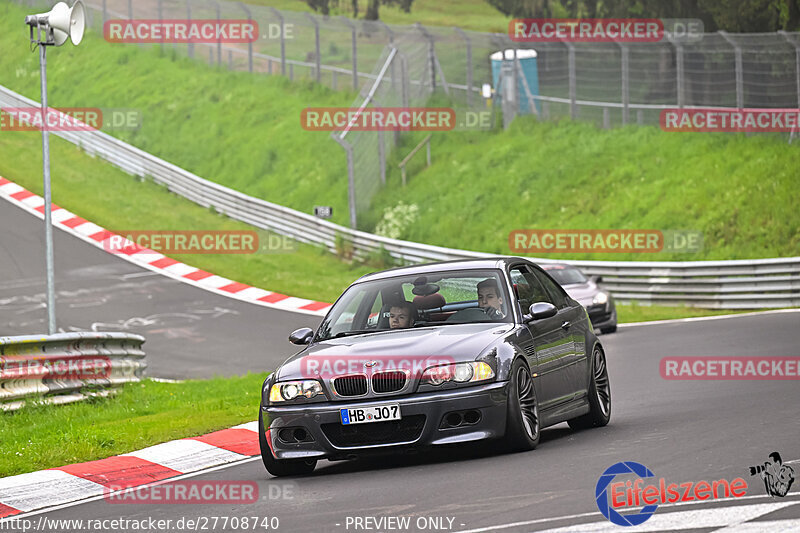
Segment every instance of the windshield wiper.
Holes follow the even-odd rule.
[[[352,330],[348,331],[343,331],[336,334],[329,338],[339,338],[353,335],[357,335],[376,332],[382,330]]]

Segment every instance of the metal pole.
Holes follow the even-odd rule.
[[[218,35],[217,44],[217,65],[221,67],[221,39]],[[217,23],[219,28],[221,24],[221,19],[220,6],[218,2],[214,2],[215,6]]]
[[[795,50],[796,68],[796,80],[797,102],[797,106],[800,110],[800,44],[791,40],[787,33],[784,31],[777,32],[782,35],[790,44],[794,46]]]
[[[132,0],[128,0],[128,14],[129,20],[132,20],[133,18],[133,9]]]
[[[431,163],[431,149],[430,144],[431,140],[429,135],[427,142],[426,150],[427,154],[427,166],[430,167]]]
[[[430,68],[431,86],[431,92],[435,92],[436,86],[436,71],[434,41],[432,37],[422,25],[418,22],[414,24],[428,42],[428,60]]]
[[[676,66],[677,74],[676,72],[677,94],[677,102],[679,108],[683,108],[685,104],[685,82],[684,78],[685,74],[684,59],[684,53],[683,46],[677,44],[676,49]]]
[[[103,14],[103,22],[105,26],[105,22],[108,20],[107,11],[107,0],[103,0],[102,4]]]
[[[248,68],[249,72],[253,72],[253,44],[251,40],[248,44]],[[248,7],[242,2],[238,2],[239,6],[244,10],[247,15],[249,21],[253,20],[252,19],[252,14]],[[269,68],[269,74],[271,74],[271,68]]]
[[[163,8],[162,4],[163,0],[158,0],[157,5],[157,10],[159,23],[162,23],[163,15]],[[162,51],[164,46],[163,42],[163,38],[160,44],[160,48]]]
[[[285,44],[285,36],[284,19],[281,13],[275,8],[270,6],[269,8],[273,13],[278,18],[280,26],[280,37],[281,59],[281,74],[285,76],[286,74],[286,67]]]
[[[378,145],[380,172],[380,176],[382,185],[386,185],[386,161],[384,139],[384,134],[383,130],[378,130]]]
[[[352,67],[352,85],[354,91],[358,91],[358,83],[357,56],[357,27],[346,17],[340,17],[341,21],[347,25],[351,30],[351,45]]]
[[[740,46],[728,36],[727,32],[719,31],[719,34],[734,48],[735,56],[735,68],[736,84],[737,104],[737,108],[741,109],[744,108],[743,76],[743,67],[742,52]]]
[[[316,68],[316,79],[317,83],[321,83],[321,57],[320,36],[319,25],[317,20],[313,16],[308,13],[305,13],[306,17],[314,24],[315,32],[315,46],[316,62],[315,60]]]
[[[621,49],[621,94],[623,107],[622,120],[623,126],[629,122],[629,107],[630,101],[629,94],[629,50],[626,45],[618,43]]]
[[[187,45],[187,52],[189,57],[192,58],[194,57],[194,45],[191,41]],[[186,0],[187,14],[187,18],[190,22],[192,18],[191,13],[191,0]]]
[[[466,33],[458,27],[454,27],[454,30],[464,39],[466,46],[466,58],[467,62],[466,69],[466,85],[467,89],[466,94],[466,102],[467,106],[470,106],[472,97],[473,74],[471,42]]]
[[[52,227],[51,188],[49,150],[49,132],[47,126],[47,89],[46,66],[46,48],[45,44],[40,44],[40,66],[42,125],[43,167],[44,192],[45,238],[46,273],[46,290],[48,325],[48,334],[56,334],[55,296],[54,281],[54,261]]]
[[[568,60],[569,82],[570,113],[570,115],[573,120],[577,118],[576,87],[575,47],[570,43],[566,43],[568,50]]]

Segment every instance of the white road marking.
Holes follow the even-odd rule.
[[[192,472],[202,470],[222,464],[235,462],[247,457],[242,455],[195,440],[183,439],[160,444],[123,455],[137,457],[166,467],[182,473]]]
[[[795,313],[800,312],[800,308],[791,308],[787,309],[783,309],[723,315],[701,317],[697,317],[663,320],[628,323],[622,323],[618,324],[618,328],[645,326],[651,325],[668,324],[691,322],[747,317],[762,315],[789,313]]]
[[[0,479],[0,500],[3,504],[22,511],[28,511],[40,507],[44,496],[55,505],[81,498],[103,494],[104,486],[59,470],[45,470],[36,472],[27,473]],[[53,486],[58,486],[58,490],[53,492]]]

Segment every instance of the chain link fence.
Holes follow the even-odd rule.
[[[315,81],[335,89],[360,91],[352,106],[423,106],[432,94],[440,92],[448,96],[454,107],[486,108],[480,87],[493,83],[491,53],[507,49],[535,49],[538,89],[532,96],[543,119],[569,118],[589,121],[606,128],[632,123],[656,125],[663,108],[721,107],[776,108],[800,108],[800,33],[732,34],[721,32],[706,34],[696,42],[619,43],[513,43],[508,35],[467,31],[457,28],[387,25],[379,21],[352,20],[346,17],[328,17],[222,0],[86,0],[91,27],[101,30],[104,20],[119,19],[251,19],[259,23],[259,39],[252,43],[161,44],[220,67]],[[391,132],[337,132],[333,138],[342,145],[349,164],[351,225],[356,228],[357,214],[365,211],[386,178],[386,160],[399,139]],[[49,8],[51,1],[17,0],[28,5]]]

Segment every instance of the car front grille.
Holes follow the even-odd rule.
[[[344,425],[340,423],[329,423],[321,425],[322,431],[334,446],[341,447],[351,447],[412,442],[419,438],[422,432],[426,419],[425,415],[410,415],[399,420],[373,423]]]
[[[406,385],[406,375],[403,371],[395,370],[391,371],[378,372],[372,376],[372,387],[374,392],[379,393],[387,393],[399,391]]]
[[[360,396],[367,394],[367,378],[363,375],[352,375],[350,376],[346,376],[338,377],[333,380],[333,385],[335,390],[338,395],[343,397]]]

